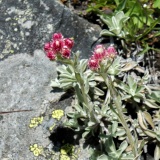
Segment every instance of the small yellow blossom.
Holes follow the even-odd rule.
[[[66,150],[62,149],[61,148],[60,153],[66,155],[67,154]]]
[[[53,129],[56,125],[57,124],[53,124],[50,128],[49,126],[49,131],[52,131]]]
[[[36,145],[38,144],[34,144],[30,146],[30,151],[32,151],[35,157],[36,155],[36,157],[40,155],[41,155],[43,151],[43,147],[41,146]]]
[[[38,126],[40,123],[41,125],[43,121],[43,117],[42,116],[40,117],[36,117],[31,119],[30,122],[29,126],[30,128],[34,128]]]
[[[70,160],[70,157],[67,155],[60,155],[60,160]]]
[[[60,120],[63,115],[64,115],[64,111],[62,110],[54,110],[52,113],[52,118],[54,118],[58,120]]]
[[[61,154],[65,154],[72,155],[74,152],[74,146],[70,144],[66,143],[68,144],[65,144],[65,145],[61,147],[60,152]]]

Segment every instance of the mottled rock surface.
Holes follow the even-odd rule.
[[[3,59],[9,55],[13,54],[22,53],[33,54],[34,50],[38,49],[42,49],[45,42],[51,40],[52,33],[57,32],[62,32],[65,37],[74,37],[75,41],[75,45],[72,51],[82,50],[82,57],[88,57],[88,55],[91,51],[92,44],[96,41],[99,36],[100,31],[100,27],[89,23],[85,20],[72,13],[67,7],[61,4],[59,0],[4,0],[0,0],[0,55],[0,59]]]
[[[55,101],[57,101],[62,93],[55,93],[51,92],[52,89],[49,85],[51,79],[55,78],[56,74],[55,69],[55,63],[51,62],[47,59],[42,51],[36,51],[33,57],[29,55],[25,54],[21,54],[12,56],[5,60],[0,63],[0,90],[1,94],[0,99],[0,112],[16,111],[23,110],[29,110],[31,111],[26,111],[10,113],[0,114],[0,127],[1,125],[0,134],[0,159],[3,160],[21,160],[30,160],[34,159],[33,154],[29,150],[30,144],[36,143],[45,146],[49,145],[50,141],[48,140],[49,132],[45,129],[43,124],[35,129],[31,129],[28,127],[31,118],[38,116],[44,113],[49,106]]]
[[[36,158],[29,150],[29,145],[36,143],[45,147],[52,146],[51,142],[48,138],[50,134],[47,128],[48,126],[53,124],[53,120],[50,122],[49,115],[56,106],[51,106],[54,102],[58,101],[62,94],[62,92],[51,92],[52,88],[49,86],[51,79],[56,78],[56,64],[48,60],[42,50],[44,43],[51,39],[52,33],[57,32],[62,32],[65,37],[74,37],[75,43],[73,51],[82,50],[81,57],[85,58],[89,56],[92,46],[99,36],[100,28],[96,25],[91,24],[74,14],[66,7],[57,0],[0,0],[0,77],[0,127],[1,125],[0,134],[0,159],[5,160],[33,160],[35,159],[42,160],[47,158]],[[43,123],[35,129],[31,129],[28,127],[31,118],[43,115],[45,115],[45,119]],[[67,102],[63,102],[61,105],[63,109],[68,106]],[[11,111],[19,111],[21,110],[27,110],[29,111],[13,112]],[[80,160],[84,159],[84,154],[82,154]],[[5,112],[12,112],[10,113],[3,113]]]

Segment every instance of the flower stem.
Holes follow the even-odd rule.
[[[109,81],[109,77],[106,78],[106,75],[102,74],[100,74],[103,78],[107,86],[110,91],[112,97],[118,112],[118,117],[121,123],[122,124],[126,131],[127,136],[130,144],[131,145],[134,156],[137,157],[137,154],[133,139],[129,129],[125,120],[124,115],[122,111],[121,104],[119,101],[120,99],[119,95],[117,95],[117,92],[116,92],[112,83],[110,79]]]

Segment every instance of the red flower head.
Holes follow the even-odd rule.
[[[64,38],[64,45],[68,47],[70,50],[73,46],[74,42],[72,39],[68,38]]]
[[[63,35],[60,33],[54,33],[52,37],[52,41],[49,43],[45,43],[44,48],[45,51],[47,56],[50,60],[55,60],[57,58],[57,54],[59,54],[61,57],[69,59],[70,58],[71,50],[72,46],[73,48],[74,41],[72,39],[68,38],[63,38]]]
[[[52,51],[48,51],[46,54],[47,57],[51,60],[55,60],[56,57],[54,52]]]
[[[63,35],[60,33],[54,33],[52,37],[53,40],[58,40],[63,38]]]
[[[62,40],[60,39],[56,39],[58,40],[53,40],[55,41],[51,42],[51,45],[52,49],[56,51],[57,52],[59,52],[61,50],[62,46]]]
[[[117,52],[114,46],[112,46],[112,45],[108,47],[106,51],[107,56],[113,58],[117,55]]]
[[[47,51],[51,50],[51,46],[49,42],[47,43],[45,43],[44,48],[45,51]]]
[[[102,45],[97,45],[94,50],[93,57],[94,55],[95,59],[97,59],[101,61],[105,56],[105,47]]]
[[[62,57],[69,59],[70,57],[71,51],[67,46],[63,46],[62,51],[61,49],[61,53]]]
[[[94,56],[93,56],[89,59],[88,64],[89,68],[92,70],[97,70],[99,67],[99,60],[97,58],[96,60]]]

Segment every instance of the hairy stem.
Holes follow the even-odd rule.
[[[116,92],[112,83],[111,80],[110,81],[108,76],[107,79],[105,74],[101,74],[101,75],[103,78],[109,90],[110,90],[111,94],[112,97],[118,112],[118,117],[120,121],[124,128],[125,128],[126,132],[130,145],[131,145],[134,156],[137,157],[137,154],[133,139],[129,129],[126,122],[124,118],[124,115],[122,111],[121,104],[118,99],[119,95],[117,95],[117,92]]]

